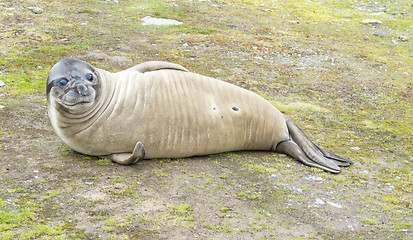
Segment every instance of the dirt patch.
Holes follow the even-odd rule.
[[[395,232],[390,229],[377,231],[376,226],[387,226],[385,222],[370,216],[368,212],[375,203],[367,203],[360,201],[368,194],[381,196],[397,194],[396,186],[384,183],[380,180],[368,176],[378,170],[359,168],[344,169],[342,175],[333,175],[305,167],[291,159],[277,154],[261,152],[243,152],[175,160],[145,160],[133,166],[122,166],[109,162],[101,162],[96,158],[79,155],[66,148],[54,134],[45,115],[45,109],[39,98],[27,100],[16,99],[0,111],[2,122],[1,166],[2,200],[7,208],[17,212],[28,211],[28,202],[35,206],[29,208],[36,217],[24,220],[25,225],[12,229],[24,231],[41,221],[67,237],[98,238],[121,238],[198,239],[257,239],[274,237],[279,239],[306,238],[322,239],[329,238],[339,238],[352,239],[361,235],[407,237],[408,229]],[[384,221],[391,212],[382,209],[379,215]],[[398,206],[391,202],[382,206],[392,208]],[[393,201],[406,201],[397,198]]]

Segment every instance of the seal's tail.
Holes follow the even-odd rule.
[[[276,151],[278,152],[287,154],[295,158],[306,165],[320,168],[333,173],[340,173],[340,166],[348,166],[353,163],[351,161],[322,149],[313,143],[294,122],[289,119],[286,119],[286,123],[291,137],[291,139],[286,141],[280,142],[276,147]]]

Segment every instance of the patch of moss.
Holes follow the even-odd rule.
[[[107,165],[112,163],[112,160],[105,158],[101,159],[100,159],[95,162],[99,165]]]
[[[18,237],[20,239],[31,239],[42,236],[58,236],[64,233],[65,223],[60,223],[56,225],[51,225],[47,222],[37,222],[39,217],[40,205],[29,201],[22,203],[10,205],[6,203],[0,199],[0,235],[1,239],[10,239]],[[21,231],[22,227],[26,231]]]
[[[261,193],[255,192],[250,191],[252,190],[245,190],[247,191],[243,191],[237,194],[237,196],[243,200],[258,200],[262,199],[262,197]]]
[[[377,225],[379,224],[378,220],[372,217],[361,217],[361,221],[368,224],[373,225]]]
[[[174,220],[174,225],[185,227],[192,227],[194,226],[192,222],[195,220],[195,216],[193,214],[193,210],[191,206],[188,204],[184,203],[182,204],[169,206],[169,210],[170,209],[167,213],[166,218]]]
[[[164,172],[162,169],[154,169],[150,172],[152,173],[158,176],[158,177],[162,177],[164,178],[169,176],[169,174]]]

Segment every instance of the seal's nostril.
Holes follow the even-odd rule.
[[[89,95],[89,91],[87,87],[85,85],[79,84],[81,85],[78,85],[77,84],[76,89],[79,94],[79,95],[84,96],[85,96]]]

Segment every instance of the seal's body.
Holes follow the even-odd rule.
[[[143,158],[177,158],[240,150],[256,150],[275,151],[289,154],[307,165],[319,167],[332,172],[340,172],[339,166],[349,166],[349,161],[320,149],[307,138],[297,126],[266,100],[256,94],[225,82],[190,72],[179,65],[163,62],[147,62],[117,73],[112,73],[95,68],[84,62],[73,59],[66,59],[55,65],[51,71],[48,80],[48,112],[51,123],[60,138],[69,146],[79,152],[90,155],[106,156],[121,164],[131,164]]]

